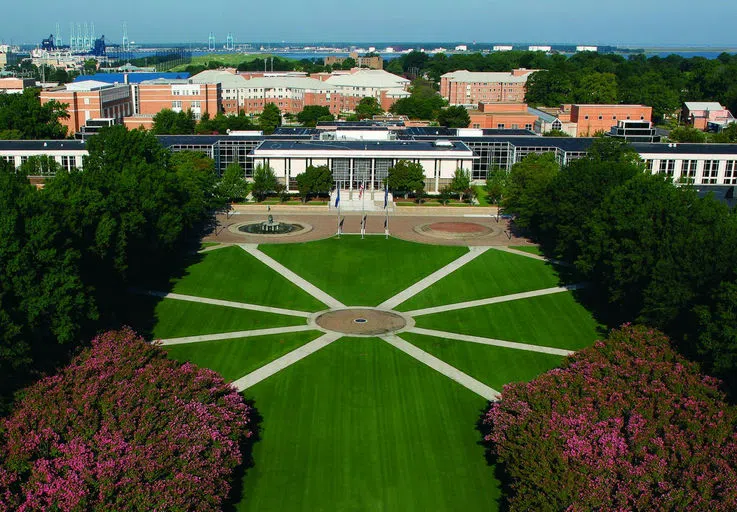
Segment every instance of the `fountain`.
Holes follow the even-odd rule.
[[[303,226],[299,224],[286,223],[275,221],[270,213],[265,221],[243,225],[238,227],[239,231],[250,234],[267,235],[280,235],[297,232],[302,230]]]

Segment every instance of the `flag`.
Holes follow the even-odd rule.
[[[340,188],[337,188],[337,192],[335,202],[335,207],[338,208],[340,200]]]
[[[388,203],[388,183],[385,184],[384,204],[384,209],[387,209]]]
[[[389,218],[385,219],[384,224],[384,228],[387,229],[388,227],[388,219]]]
[[[345,217],[341,218],[339,225],[340,230],[342,231],[343,226],[345,218],[343,218]]]
[[[362,221],[362,228],[364,228],[365,230],[367,219],[367,215],[364,215]]]
[[[363,182],[362,182],[359,189],[359,194],[358,198],[361,199],[364,191],[364,186]]]

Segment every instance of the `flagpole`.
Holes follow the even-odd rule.
[[[336,198],[335,205],[337,208],[337,235],[339,239],[341,234],[340,219],[340,185],[338,184],[336,192]]]

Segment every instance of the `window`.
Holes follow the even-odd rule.
[[[661,160],[659,168],[659,174],[666,174],[671,177],[673,176],[674,172],[675,164],[675,160]]]
[[[730,160],[726,162],[726,165],[723,184],[737,184],[737,160]]]
[[[684,160],[682,164],[681,175],[681,181],[688,183],[693,183],[696,176],[697,160]]]
[[[530,123],[526,124],[525,125],[525,129],[528,130],[532,130],[533,127],[532,124],[528,124]]]
[[[718,172],[719,160],[705,160],[702,175],[702,184],[716,184],[717,180]]]
[[[587,120],[590,118],[588,117],[590,116],[586,115],[584,117],[585,120]]]
[[[652,173],[653,165],[654,160],[649,159],[645,160],[645,161],[646,170]]]
[[[598,120],[603,120],[603,115],[599,115],[598,118]]]
[[[180,100],[174,100],[176,101],[172,101],[172,109],[181,109],[182,107],[182,101]]]
[[[75,164],[75,157],[71,156],[62,155],[61,158],[61,167],[67,171],[71,171],[74,168]]]
[[[90,103],[90,99],[89,97],[85,97],[84,99],[84,103],[85,105],[89,105]]]
[[[497,129],[503,129],[505,128],[505,124],[504,123],[500,123],[498,124],[497,125]]]
[[[201,102],[198,100],[196,100],[191,102],[191,108],[195,109],[195,108],[199,109],[201,106]]]
[[[478,123],[474,123],[472,126],[473,128],[478,129],[480,128],[480,124]]]
[[[617,120],[617,116],[615,115],[613,115],[612,118],[612,120]]]

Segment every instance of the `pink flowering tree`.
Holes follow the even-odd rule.
[[[501,401],[493,404],[482,419],[490,458],[500,464],[506,477],[509,510],[690,510],[737,511],[737,410],[725,402],[717,380],[699,373],[698,367],[676,354],[664,334],[641,327],[626,326],[612,332],[609,338],[567,358],[561,368],[550,371],[529,383],[515,383],[504,387]]]
[[[57,375],[43,379],[28,389],[12,416],[0,421],[0,510],[168,510],[217,510],[228,495],[230,475],[242,460],[242,448],[252,436],[254,411],[243,401],[242,397],[215,372],[169,360],[163,350],[147,343],[129,329],[105,333],[93,340],[91,348],[84,351]]]

